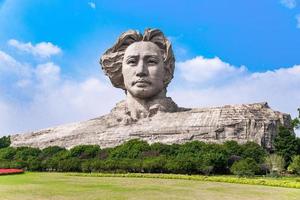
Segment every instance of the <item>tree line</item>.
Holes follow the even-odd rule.
[[[275,152],[268,152],[259,145],[253,142],[248,142],[244,144],[239,144],[235,141],[227,141],[223,144],[207,143],[199,141],[194,141],[181,144],[171,144],[171,145],[156,143],[150,145],[144,141],[136,139],[131,140],[113,148],[106,148],[102,149],[97,145],[79,145],[74,147],[69,150],[58,146],[53,146],[42,149],[27,147],[9,147],[10,143],[9,136],[0,137],[0,168],[20,168],[31,171],[83,172],[110,172],[119,173],[129,172],[152,173],[201,174],[209,175],[214,174],[234,174],[242,176],[246,176],[268,174],[277,174],[286,171],[300,174],[300,138],[297,138],[293,132],[294,125],[290,128],[280,127],[279,132],[274,142]],[[299,125],[299,121],[294,123]]]

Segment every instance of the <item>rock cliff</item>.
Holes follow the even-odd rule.
[[[254,103],[256,104],[228,105],[222,107],[206,108],[182,109],[178,112],[159,112],[153,116],[133,121],[125,121],[118,117],[114,110],[110,113],[101,117],[82,122],[63,125],[23,134],[19,134],[11,136],[12,146],[29,146],[43,148],[56,145],[68,148],[81,144],[98,144],[103,148],[116,146],[124,142],[134,138],[139,138],[150,143],[160,142],[168,144],[177,143],[183,143],[188,141],[197,140],[208,142],[212,142],[221,143],[228,140],[234,140],[240,143],[244,143],[248,141],[253,141],[269,149],[273,149],[273,141],[280,125],[288,126],[291,119],[289,115],[273,110],[265,103]]]

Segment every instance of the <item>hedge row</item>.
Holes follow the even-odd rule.
[[[189,142],[184,144],[174,144],[170,145],[158,143],[150,145],[146,142],[134,139],[114,148],[101,149],[98,145],[79,145],[69,150],[56,146],[46,148],[42,150],[36,148],[26,147],[20,147],[16,148],[10,147],[0,149],[0,168],[17,168],[33,171],[83,172],[119,172],[164,173],[187,174],[229,174],[231,171],[238,175],[244,175],[265,174],[268,170],[264,163],[267,152],[256,143],[251,142],[241,145],[234,141],[229,141],[222,144],[209,144],[198,141]]]

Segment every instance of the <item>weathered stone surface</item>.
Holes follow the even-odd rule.
[[[289,115],[272,110],[266,103],[255,103],[257,104],[229,105],[221,107],[209,108],[182,109],[178,112],[159,112],[154,116],[134,121],[129,121],[125,122],[119,117],[120,106],[117,106],[110,114],[83,122],[70,124],[42,130],[26,134],[21,134],[12,136],[12,146],[29,146],[43,148],[50,146],[56,145],[68,148],[81,144],[99,144],[102,148],[115,146],[134,138],[139,138],[150,143],[159,142],[168,144],[175,143],[182,143],[194,140],[221,143],[227,140],[235,140],[240,143],[244,143],[248,141],[253,141],[269,149],[273,147],[272,142],[276,134],[279,125],[283,125],[288,126],[290,119]]]

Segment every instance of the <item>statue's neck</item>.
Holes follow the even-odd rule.
[[[151,107],[157,99],[161,99],[166,98],[166,92],[163,90],[157,95],[151,98],[144,99],[135,97],[131,95],[128,91],[127,93],[126,102],[128,111],[129,111],[132,118],[135,119],[144,118],[149,116]]]

